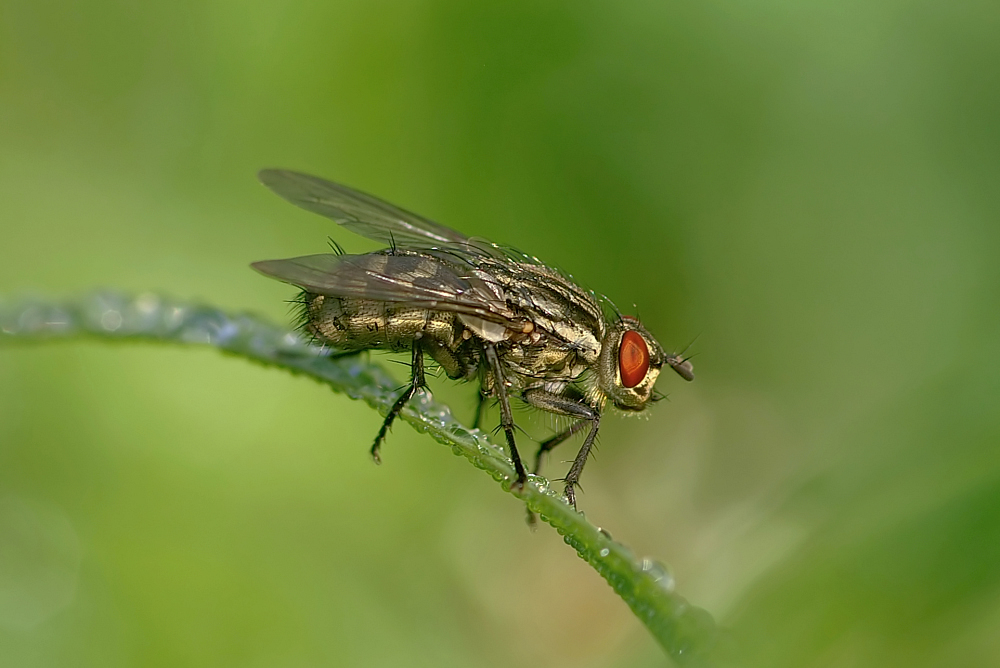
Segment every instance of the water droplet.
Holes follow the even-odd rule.
[[[648,573],[657,584],[666,591],[671,592],[674,590],[675,584],[674,578],[669,569],[665,564],[645,557],[642,562],[642,570]]]
[[[142,293],[135,299],[135,306],[137,310],[144,314],[149,314],[156,310],[159,305],[159,299],[154,293]]]
[[[43,321],[43,315],[40,309],[34,306],[32,306],[23,310],[19,316],[16,331],[33,331],[38,328]]]
[[[179,326],[185,317],[185,311],[182,307],[174,306],[168,310],[164,318],[166,326],[173,328]]]
[[[107,331],[112,332],[116,331],[121,327],[123,320],[121,313],[116,310],[106,310],[101,316],[100,320],[102,328]]]
[[[602,548],[599,553],[601,557],[606,557],[610,554],[610,550],[607,548]]]

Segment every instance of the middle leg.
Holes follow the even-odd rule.
[[[505,433],[517,477],[513,487],[521,488],[526,480],[527,475],[520,458],[515,442],[513,429],[514,423],[507,393],[507,388],[497,354],[493,344],[487,343],[485,347],[486,356],[494,380],[493,384],[495,393],[498,398],[501,411],[501,426]]]

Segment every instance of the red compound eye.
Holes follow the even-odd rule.
[[[642,336],[633,330],[628,330],[622,337],[619,352],[619,368],[623,386],[627,388],[635,387],[645,378],[649,368],[650,357],[647,345]]]

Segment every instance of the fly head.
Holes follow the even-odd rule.
[[[656,340],[637,319],[627,316],[623,316],[609,327],[603,342],[601,356],[598,366],[598,381],[600,388],[616,407],[624,411],[642,411],[652,399],[655,383],[664,364],[671,366],[676,372],[687,380],[693,380],[693,372],[690,362],[667,354]]]

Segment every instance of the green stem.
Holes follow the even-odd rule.
[[[175,301],[153,294],[131,296],[113,292],[102,292],[65,302],[35,301],[0,302],[0,343],[90,337],[112,340],[142,340],[211,345],[229,353],[312,377],[355,399],[361,399],[385,415],[395,399],[397,382],[377,365],[358,355],[332,359],[287,329],[247,314],[230,314],[211,307]],[[668,654],[681,663],[704,661],[718,637],[712,617],[673,592],[674,580],[664,566],[650,559],[640,559],[566,503],[562,495],[542,476],[531,476],[522,490],[510,489],[514,476],[513,465],[503,449],[491,443],[482,431],[467,428],[453,418],[449,409],[420,392],[401,414],[403,418],[492,476],[505,491],[517,497],[560,533],[568,544],[604,578],[646,626]]]

